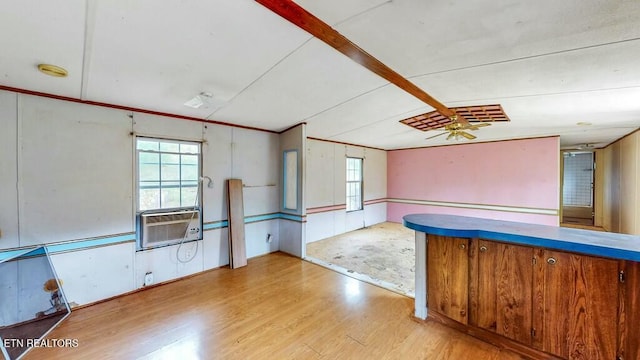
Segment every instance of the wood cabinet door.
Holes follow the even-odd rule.
[[[427,256],[427,300],[428,308],[463,324],[467,324],[468,294],[468,259],[469,239],[428,235]]]
[[[617,347],[618,308],[619,298],[618,261],[547,250],[539,250],[538,264],[542,278],[535,279],[538,287],[536,299],[543,303],[534,305],[536,309],[543,310],[533,314],[537,317],[538,332],[535,342],[542,350],[567,359],[583,359],[587,360],[608,359],[615,359]]]
[[[527,345],[531,345],[532,321],[533,271],[533,248],[482,240],[477,240],[472,245],[472,250],[470,290],[471,305],[470,314],[470,323],[475,326],[489,330]]]
[[[620,323],[620,330],[619,358],[624,359],[640,359],[640,336],[637,331],[640,327],[640,262],[627,261],[624,266],[625,270],[625,281],[623,286],[621,307],[622,309]]]

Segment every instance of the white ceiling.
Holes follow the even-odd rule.
[[[404,118],[433,110],[422,102],[374,74],[252,0],[151,1],[99,0],[4,0],[0,20],[4,27],[0,35],[0,85],[93,101],[195,117],[278,131],[303,121],[308,123],[307,136],[389,149],[450,144],[443,137],[424,140],[440,131],[421,132],[398,122]],[[296,2],[449,107],[500,103],[512,120],[475,131],[479,141],[559,135],[564,148],[586,143],[601,147],[640,127],[640,0],[504,0],[470,0],[454,2],[442,0],[300,0]],[[192,109],[182,104],[202,91],[212,93],[219,107]],[[52,63],[66,68],[71,75],[63,79],[44,76],[35,70],[38,63]],[[590,122],[591,126],[577,126],[577,122]]]

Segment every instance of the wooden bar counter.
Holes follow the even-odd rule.
[[[636,236],[450,215],[413,214],[403,217],[404,225],[416,231],[416,271],[415,316],[423,320],[427,318],[444,323],[461,331],[534,359],[640,359],[640,237]]]

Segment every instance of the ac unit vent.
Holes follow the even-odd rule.
[[[180,211],[161,213],[140,214],[141,242],[141,248],[147,248],[172,244],[180,241],[184,238],[186,240],[195,240],[200,239],[201,230],[199,210],[191,210],[187,211]]]

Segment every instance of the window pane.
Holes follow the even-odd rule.
[[[151,188],[149,189],[140,189],[139,194],[139,210],[142,211],[160,208],[160,192],[158,188]]]
[[[193,187],[184,187],[181,189],[182,193],[182,206],[197,206],[196,201],[196,196],[198,188],[197,186]]]
[[[188,153],[195,154],[199,153],[199,146],[196,144],[180,144],[180,153]]]
[[[198,163],[198,155],[180,155],[181,160],[182,164],[197,165]]]
[[[165,142],[161,142],[160,145],[160,151],[165,152],[179,152],[179,144],[177,143]]]
[[[166,183],[162,182],[161,199],[161,208],[175,208],[181,206],[180,199],[180,186],[176,183]]]
[[[198,167],[193,165],[182,165],[181,170],[182,177],[182,181],[197,181],[198,179]]]
[[[156,164],[140,164],[139,167],[139,180],[141,181],[145,181],[158,180],[159,178],[159,166]]]
[[[161,175],[161,181],[174,180],[180,180],[180,176],[179,155],[167,154],[162,154],[161,157],[162,164]]]
[[[138,139],[137,144],[137,149],[141,150],[145,150],[158,151],[159,149],[159,142],[150,140],[144,140]]]

